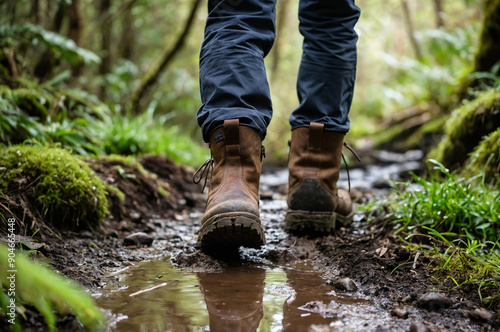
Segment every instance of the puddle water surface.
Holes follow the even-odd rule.
[[[288,331],[305,330],[312,325],[329,324],[340,318],[329,309],[334,302],[337,306],[347,305],[360,305],[368,301],[354,298],[346,294],[335,294],[334,290],[316,273],[303,264],[294,267],[264,268],[241,263],[226,267],[222,272],[193,272],[176,269],[168,259],[145,262],[113,275],[119,280],[112,286],[106,287],[94,295],[99,305],[108,312],[111,317],[110,331]]]

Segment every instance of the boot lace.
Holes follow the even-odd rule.
[[[344,155],[342,152],[342,158],[346,167],[346,169],[348,180],[348,190],[350,193],[351,188],[350,177],[348,164],[347,163]],[[351,146],[350,146],[345,142],[344,141],[344,146],[354,155],[359,162],[361,162],[361,160],[359,156]]]
[[[201,192],[203,192],[206,187],[207,183],[211,178],[212,172],[214,168],[214,161],[212,155],[211,158],[205,161],[197,170],[193,175],[193,182],[196,184],[200,183],[203,178],[204,178],[204,183]],[[261,149],[261,153],[260,157],[261,161],[266,157],[265,150],[265,148],[262,144]]]
[[[213,158],[209,158],[211,159],[206,160],[197,170],[193,175],[193,182],[196,184],[200,183],[203,178],[204,178],[204,183],[201,192],[203,192],[209,179],[211,177],[214,166],[214,162]]]

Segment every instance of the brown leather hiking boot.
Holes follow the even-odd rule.
[[[265,238],[259,215],[259,182],[261,171],[261,163],[264,152],[261,140],[256,130],[246,126],[239,126],[239,119],[225,120],[223,126],[215,130],[211,137],[210,145],[213,167],[205,214],[202,219],[202,226],[199,233],[198,244],[203,250],[209,252],[222,251],[229,248],[237,248],[241,246],[257,248],[265,243]]]
[[[323,124],[311,122],[309,128],[304,127],[293,130],[290,146],[289,163],[289,170],[288,209],[285,220],[286,224],[285,229],[294,232],[322,233],[334,231],[338,224],[347,225],[352,222],[353,212],[352,202],[349,193],[345,190],[336,188],[341,165],[343,141],[345,134],[341,133],[326,131]]]

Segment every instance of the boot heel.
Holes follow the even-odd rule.
[[[240,246],[252,248],[259,248],[265,244],[265,235],[259,219],[254,215],[250,213],[240,212],[230,212],[216,215],[212,217],[205,222],[200,230],[197,244],[203,251],[210,252],[215,252],[236,249]]]
[[[294,233],[298,233],[300,234],[305,233],[309,234],[314,233],[330,233],[336,230],[336,226],[345,227],[351,224],[354,214],[352,211],[349,215],[345,216],[338,213],[328,211],[324,212],[297,210],[288,210],[285,219],[285,230]]]

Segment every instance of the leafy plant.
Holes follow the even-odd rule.
[[[181,133],[179,126],[167,125],[172,115],[167,115],[155,116],[155,104],[149,106],[146,112],[138,116],[130,115],[113,114],[107,117],[101,122],[93,122],[91,130],[94,136],[100,139],[102,148],[106,154],[138,155],[151,153],[165,155],[178,162],[194,166],[199,165],[207,158],[207,149],[203,148],[193,141],[188,135]]]
[[[16,300],[17,316],[22,315],[22,310],[23,306],[30,305],[34,306],[44,317],[48,327],[49,331],[56,331],[56,316],[54,311],[60,315],[72,313],[76,316],[83,326],[92,331],[96,330],[104,325],[104,317],[89,295],[85,291],[82,287],[58,274],[46,267],[31,261],[23,254],[17,253],[15,259]],[[6,246],[0,244],[0,283],[8,290],[10,281],[7,277],[7,271],[8,251]],[[6,300],[8,301],[7,296],[1,291],[0,296],[2,300],[0,301],[3,312],[0,311],[4,316],[8,312]],[[19,328],[19,319],[15,324]]]
[[[18,25],[0,24],[0,45],[18,45],[22,42],[26,43],[30,43],[34,46],[41,44],[61,55],[61,58],[66,60],[72,63],[76,63],[81,60],[86,64],[93,63],[97,64],[101,62],[100,57],[90,51],[77,46],[75,42],[55,32],[49,31],[38,25],[27,23]]]

